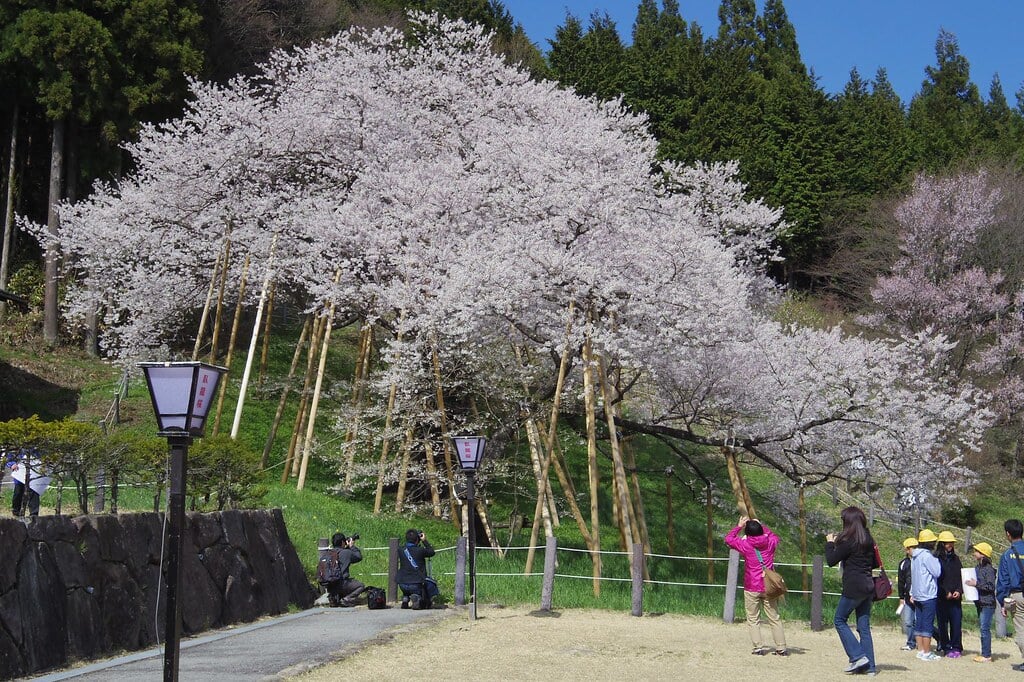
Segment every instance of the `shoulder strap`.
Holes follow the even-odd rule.
[[[759,561],[763,569],[767,570],[767,567],[762,555],[760,551],[756,548],[754,548],[755,551],[757,555]]]
[[[1021,554],[1020,550],[1015,547],[1013,542],[1011,542],[1010,546],[1014,551],[1014,555],[1021,573],[1020,581],[1018,585],[1015,589],[1019,590],[1024,588],[1024,564],[1021,559],[1020,554]]]
[[[408,546],[404,547],[404,553],[409,563],[413,568],[418,569],[419,567],[417,563],[410,553]]]
[[[877,562],[880,569],[884,569],[884,567],[877,544],[875,544],[873,550],[874,548],[874,554]]]

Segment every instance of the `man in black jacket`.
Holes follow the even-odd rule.
[[[329,602],[332,606],[354,606],[358,597],[366,590],[366,586],[361,582],[350,577],[349,571],[351,565],[362,560],[361,550],[355,546],[355,538],[346,538],[345,534],[338,532],[332,538],[332,547],[330,551],[336,554],[341,573],[341,579],[326,583]]]
[[[396,576],[396,581],[403,594],[401,608],[410,608],[417,609],[430,608],[433,600],[438,594],[436,583],[427,576],[426,561],[436,553],[422,531],[410,528],[406,533],[406,543],[399,553],[399,566]]]
[[[914,651],[917,647],[914,633],[915,619],[915,611],[910,593],[911,583],[911,575],[912,553],[919,543],[915,537],[909,537],[903,541],[906,557],[898,564],[898,592],[900,613],[904,630],[907,634],[907,640],[902,649],[908,651]]]

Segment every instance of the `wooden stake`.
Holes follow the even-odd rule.
[[[238,297],[236,305],[224,368],[230,369],[243,309],[243,302],[249,264],[249,255],[245,258],[239,284]],[[213,430],[213,436],[218,434],[222,415],[224,399],[229,381],[225,379],[220,384],[218,399]]]
[[[193,352],[191,359],[194,361],[198,360],[200,351],[212,305],[213,296],[216,286],[222,255],[219,254],[211,274],[210,284],[200,321]]]
[[[406,435],[402,450],[401,468],[400,468],[398,489],[396,498],[395,513],[402,513],[406,491],[410,461],[412,444],[414,436],[414,428],[410,422],[406,430]]]
[[[583,346],[584,399],[586,416],[588,467],[590,490],[591,532],[591,543],[590,547],[593,564],[593,593],[596,598],[600,596],[601,559],[600,550],[600,525],[598,503],[599,482],[596,439],[596,417],[591,348],[588,334]]]
[[[359,352],[355,369],[352,402],[353,421],[346,433],[346,460],[345,465],[344,488],[350,491],[352,481],[355,451],[355,443],[358,435],[361,422],[361,406],[366,382],[371,362],[373,330],[372,325],[364,324],[361,330]]]
[[[258,385],[262,387],[266,377],[268,364],[270,335],[272,323],[273,308],[276,286],[276,282],[271,282],[267,304],[265,327],[263,331],[263,341],[261,353],[258,377]]]
[[[233,440],[237,438],[251,372],[251,368],[255,357],[260,328],[273,272],[273,264],[277,240],[277,234],[272,238],[267,272],[265,276],[258,303],[249,347],[239,391],[239,394],[230,436]]]
[[[303,453],[297,486],[297,490],[303,490],[310,457],[315,424],[325,369],[336,304],[332,301],[325,321],[323,339],[320,350],[320,358],[310,410],[303,449]],[[340,281],[341,272],[339,268],[334,279],[334,285]]]
[[[438,483],[436,466],[433,449],[429,439],[425,437],[423,441],[426,463],[427,474],[433,510],[433,516],[436,518],[441,518],[442,514],[439,488]]]
[[[209,359],[210,363],[215,362],[217,355],[217,351],[223,312],[223,302],[225,294],[227,278],[230,267],[230,260],[231,242],[229,237],[225,243],[216,307]]]
[[[282,419],[287,399],[301,354],[312,325],[312,315],[307,315],[300,334],[293,356],[287,377],[285,381],[272,424],[268,434],[261,459],[260,469],[264,469],[268,466],[270,452]]]

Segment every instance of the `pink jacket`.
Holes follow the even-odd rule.
[[[744,591],[760,593],[765,591],[762,573],[763,567],[759,561],[755,549],[760,550],[766,568],[774,568],[774,554],[780,538],[762,524],[764,535],[754,536],[739,537],[744,526],[738,526],[732,529],[725,537],[725,541],[728,546],[736,550],[743,556],[745,564],[744,575]]]

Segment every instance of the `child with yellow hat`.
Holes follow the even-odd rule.
[[[916,537],[908,537],[902,543],[906,556],[899,562],[897,574],[897,582],[899,601],[897,612],[901,617],[904,632],[907,636],[907,640],[901,649],[907,651],[914,651],[917,647],[916,638],[914,632],[915,615],[910,594],[912,562],[912,552],[919,544]]]
[[[936,614],[937,625],[936,636],[938,645],[937,651],[941,656],[944,651],[946,658],[961,658],[963,648],[962,637],[962,561],[955,551],[956,538],[950,530],[943,530],[937,537],[936,555],[941,565],[941,571],[938,581],[938,596]]]
[[[918,538],[919,546],[914,548],[911,553],[912,559],[911,595],[915,611],[915,635],[917,646],[917,659],[928,662],[938,660],[939,656],[931,651],[931,640],[933,635],[938,593],[937,581],[941,571],[941,564],[927,546],[935,543],[938,539],[934,532],[926,528],[920,531]]]
[[[973,658],[973,662],[986,663],[991,662],[991,623],[994,616],[996,604],[995,590],[997,574],[995,569],[992,565],[991,558],[993,550],[990,544],[985,542],[980,542],[972,545],[973,554],[977,563],[975,579],[968,579],[964,581],[965,585],[977,587],[979,598],[974,602],[978,613],[981,643],[981,654]]]

